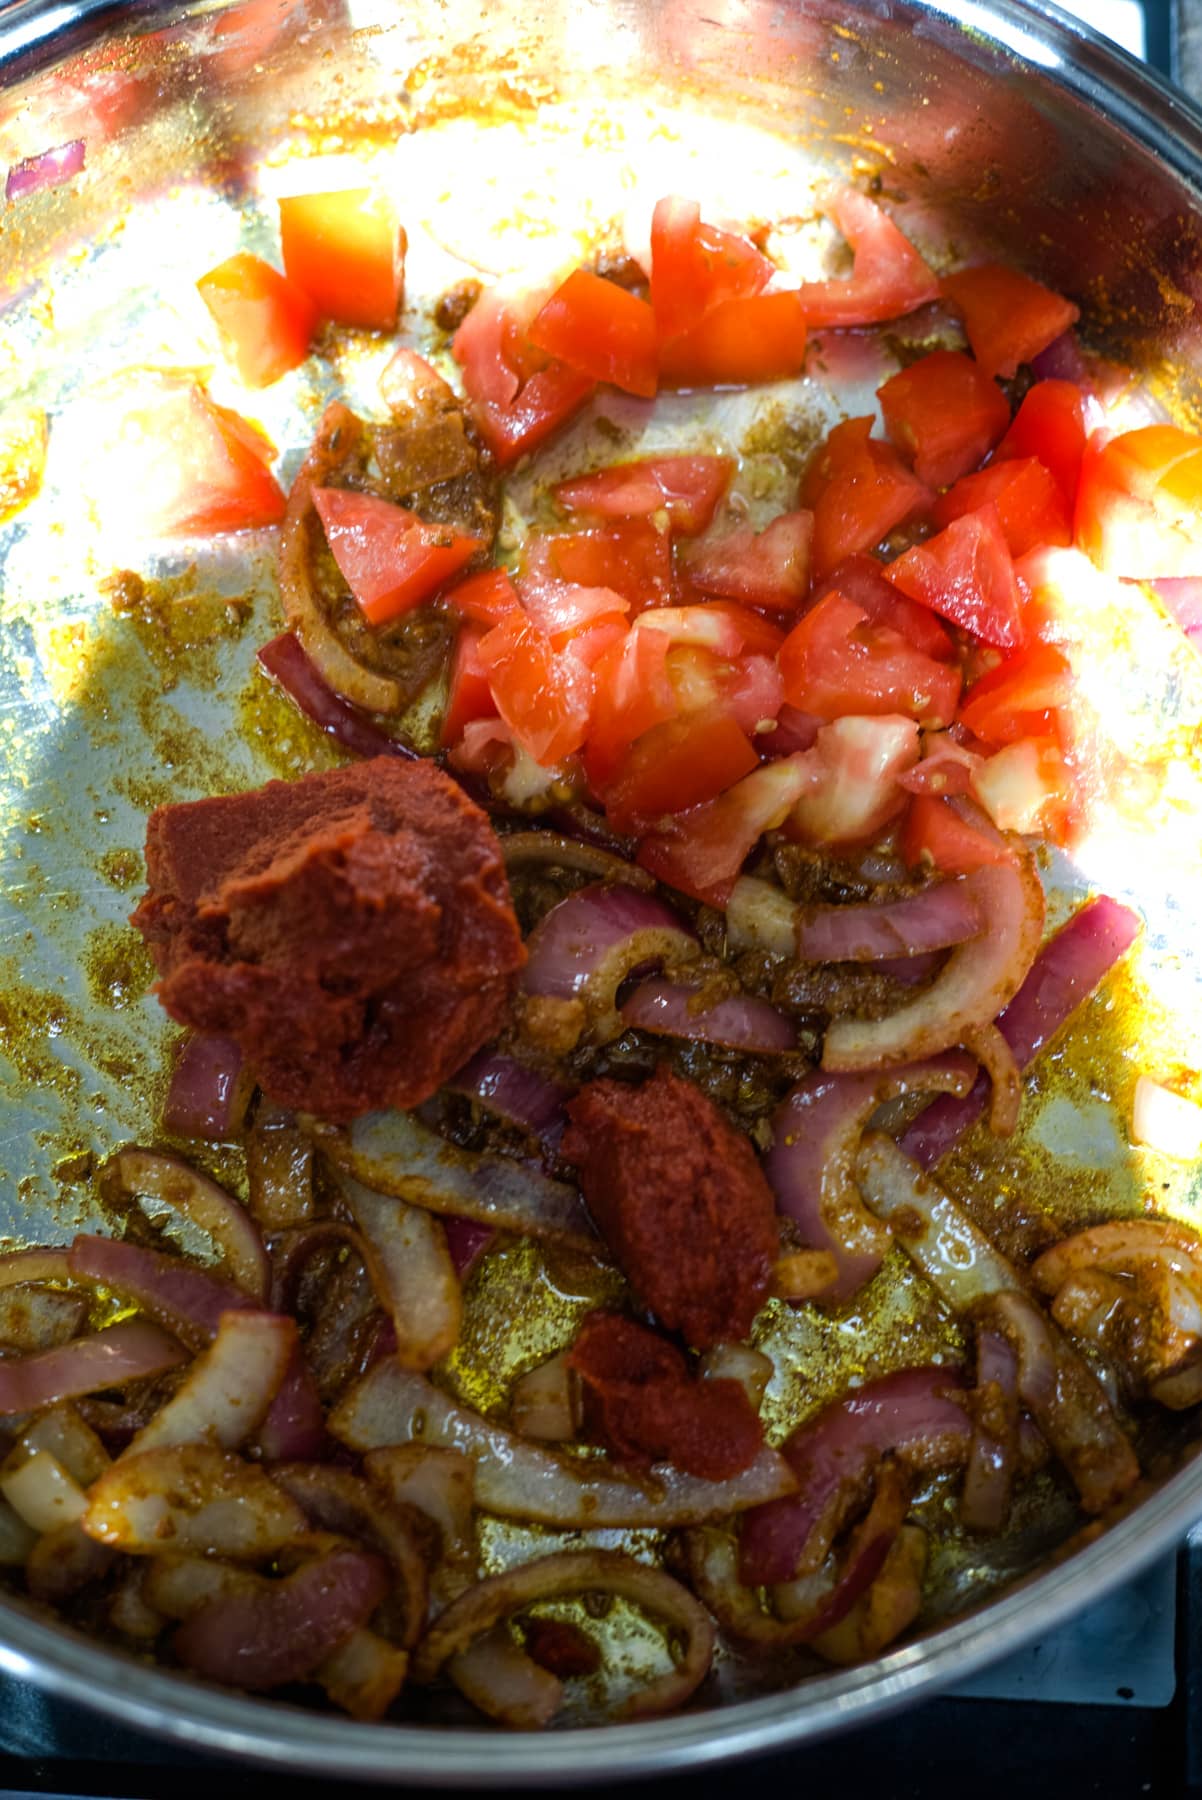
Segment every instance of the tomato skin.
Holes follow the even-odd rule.
[[[115,437],[100,458],[100,472],[118,503],[130,494],[138,495],[138,523],[147,535],[178,537],[209,535],[278,524],[285,514],[286,498],[268,466],[275,450],[265,436],[233,410],[218,406],[199,384],[184,377],[145,372],[133,377],[128,385],[129,404]]]
[[[608,819],[619,831],[637,834],[654,826],[663,817],[711,800],[759,766],[755,750],[733,716],[719,705],[678,718],[664,720],[637,738],[604,787],[604,802]]]
[[[466,621],[458,636],[450,669],[448,699],[440,730],[440,743],[445,748],[458,743],[463,735],[465,726],[474,720],[496,717],[497,713],[487,674],[479,658],[478,646],[483,633],[478,626]]]
[[[1074,382],[1051,379],[1035,383],[1028,391],[995,454],[995,462],[1036,457],[1055,478],[1071,517],[1076,498],[1086,441],[1085,398]]]
[[[528,311],[538,303],[539,295],[522,301],[493,291],[482,294],[455,334],[451,352],[462,369],[464,387],[473,408],[474,419],[499,468],[509,469],[524,455],[534,451],[575,414],[594,392],[595,382],[578,371],[541,357],[530,348],[524,337]]]
[[[656,203],[651,224],[651,300],[659,338],[667,340],[692,330],[711,310],[725,302],[757,294],[773,276],[773,265],[746,238],[702,223],[698,203],[668,196]]]
[[[468,619],[486,627],[498,623],[510,613],[522,610],[517,592],[507,571],[494,568],[480,571],[451,588],[445,597]]]
[[[586,739],[593,688],[593,673],[568,653],[557,655],[547,634],[523,614],[511,613],[482,637],[477,650],[500,716],[531,756],[544,766],[556,763],[579,749]]]
[[[886,577],[917,603],[924,604],[989,644],[1005,649],[1016,649],[1025,639],[1022,598],[996,507],[989,505],[955,519],[936,536],[904,553],[886,569]]]
[[[854,264],[852,279],[805,283],[796,291],[810,328],[877,324],[898,318],[939,297],[939,283],[933,272],[888,215],[872,201],[853,189],[842,190],[829,209],[836,225],[853,250]]]
[[[1072,669],[1062,652],[1050,644],[1036,643],[1010,657],[973,684],[962,702],[960,717],[965,727],[984,743],[993,746],[1006,745],[1027,734],[1033,715],[1044,721],[1048,715],[1071,701],[1073,689]]]
[[[1065,548],[1072,543],[1072,521],[1055,478],[1036,457],[1019,460],[995,461],[988,468],[964,477],[937,500],[933,512],[934,522],[943,528],[961,516],[993,505],[1012,557],[1016,559],[1042,544]]]
[[[637,853],[638,862],[668,884],[709,904],[723,907],[746,858],[764,832],[783,823],[793,806],[813,783],[814,774],[803,753],[760,765],[714,798],[662,820],[658,830],[644,838]]]
[[[749,526],[723,537],[698,544],[686,565],[690,582],[702,592],[774,611],[796,612],[809,588],[809,557],[814,517],[804,509],[779,515],[757,534]]]
[[[590,271],[577,268],[544,305],[528,329],[527,339],[535,348],[589,377],[645,398],[653,398],[658,386],[655,315],[647,301]]]
[[[1101,443],[1096,436],[1087,446],[1082,464],[1074,526],[1075,542],[1105,574],[1140,580],[1173,579],[1202,576],[1202,438],[1172,425],[1151,425],[1128,432]]]
[[[848,714],[871,716],[905,714],[932,728],[952,722],[960,687],[960,669],[922,654],[893,629],[873,622],[865,610],[832,589],[809,611],[786,638],[779,654],[786,703],[800,711],[829,721]]]
[[[1029,362],[1080,319],[1079,307],[1036,281],[1003,264],[985,263],[946,277],[942,283],[942,295],[961,314],[972,351],[979,365],[988,376],[1012,377],[1020,364]]]
[[[671,541],[650,518],[620,519],[607,526],[560,534],[530,534],[524,544],[525,570],[530,574],[592,587],[607,586],[628,600],[634,613],[648,606],[670,605],[674,599]]]
[[[220,333],[225,350],[245,385],[256,388],[268,386],[306,359],[318,312],[307,295],[264,261],[248,253],[237,253],[201,277],[196,285]]]
[[[801,506],[813,511],[812,572],[820,580],[846,558],[874,547],[894,529],[931,508],[933,497],[929,489],[911,472],[894,446],[871,438],[873,419],[868,417],[844,421],[832,430],[804,472],[800,490]]]
[[[966,874],[978,868],[1012,860],[1006,844],[992,839],[961,816],[947,799],[925,795],[913,796],[899,844],[900,853],[909,868],[933,867],[946,876]]]
[[[809,756],[821,773],[820,781],[797,801],[785,826],[789,835],[806,844],[836,847],[868,843],[907,805],[907,795],[897,782],[918,760],[920,752],[919,728],[914,720],[897,715],[861,717],[850,715],[820,727]]]
[[[819,598],[834,590],[863,609],[872,622],[890,627],[925,655],[939,661],[951,661],[955,655],[955,645],[948,631],[929,609],[912,600],[886,579],[884,567],[869,555],[857,554],[838,564],[824,583]]]
[[[672,532],[687,536],[697,535],[708,526],[734,472],[733,458],[715,455],[653,457],[617,464],[557,484],[553,491],[557,503],[571,511],[582,511],[603,518],[647,518],[666,511]]]
[[[282,255],[288,279],[307,295],[320,316],[341,324],[387,331],[395,328],[403,296],[406,236],[387,200],[365,188],[280,198],[279,207]]]
[[[659,375],[665,385],[678,388],[755,385],[789,378],[798,374],[804,361],[807,332],[807,320],[796,291],[785,290],[722,301],[686,334],[663,341],[659,351]]]
[[[373,495],[340,488],[313,488],[313,500],[335,560],[368,624],[383,625],[424,603],[457,574],[482,546],[482,540],[462,536],[447,527],[430,525],[411,512]]]
[[[944,487],[975,469],[1002,438],[1010,421],[1009,405],[998,386],[970,357],[955,351],[937,350],[922,357],[886,381],[877,391],[888,436],[912,461],[917,478],[929,487]]]

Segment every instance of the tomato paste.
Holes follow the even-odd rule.
[[[502,1026],[515,975],[526,961],[498,842],[484,813],[435,765],[385,756],[244,793],[161,807],[150,816],[147,835],[148,892],[132,917],[157,961],[160,1002],[180,1024],[235,1037],[264,1091],[279,1104],[341,1121],[384,1106],[413,1107],[430,1095]]]

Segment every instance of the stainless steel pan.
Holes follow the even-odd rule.
[[[0,5],[0,161],[86,136],[84,176],[0,213],[0,366],[9,398],[46,406],[53,416],[46,492],[3,536],[0,738],[7,767],[0,803],[0,1231],[14,1242],[64,1235],[96,1215],[89,1172],[111,1145],[153,1133],[164,1033],[125,927],[147,806],[306,767],[326,753],[249,673],[273,603],[269,548],[165,565],[141,597],[107,579],[122,562],[121,534],[80,500],[94,473],[88,405],[106,372],[124,365],[205,359],[190,283],[236,244],[269,246],[270,202],[298,153],[388,150],[423,248],[410,267],[430,291],[471,267],[502,269],[565,219],[604,234],[668,161],[708,197],[801,212],[813,178],[832,169],[876,178],[911,230],[960,254],[995,251],[1081,299],[1096,343],[1137,364],[1186,418],[1202,404],[1202,117],[1183,97],[1056,11],[1011,0],[710,0],[580,0],[533,10],[514,0],[258,0],[238,6],[117,5]],[[214,1690],[129,1660],[38,1615],[16,1598],[0,1602],[0,1665],[175,1740],[346,1778],[531,1785],[680,1767],[831,1733],[964,1675],[1084,1606],[1172,1545],[1202,1512],[1197,1426],[1187,1419],[1137,1507],[1097,1539],[1048,1561],[1073,1521],[1051,1506],[1003,1544],[946,1560],[925,1631],[871,1666],[832,1674],[725,1663],[703,1706],[657,1723],[518,1738],[460,1722],[370,1727]],[[1179,835],[1111,846],[1092,874],[1138,899],[1150,919],[1140,983],[1097,1024],[1111,1067],[1130,1037],[1202,1066],[1202,991],[1193,942],[1201,833]],[[1081,1211],[1138,1209],[1150,1178],[1113,1140],[1090,1161],[1066,1142],[1028,1139],[1008,1174]],[[1197,662],[1182,640],[1161,631],[1116,671],[1116,702],[1174,738],[1188,773],[1202,701]],[[363,362],[347,346],[257,409],[294,466],[323,392],[362,381]],[[877,1351],[900,1321],[929,1348],[943,1330],[911,1296],[872,1323]],[[1199,1171],[1176,1167],[1157,1197],[1182,1217],[1197,1216]],[[1085,877],[1062,868],[1052,883],[1071,897]],[[843,1381],[848,1365],[832,1355],[826,1379]]]

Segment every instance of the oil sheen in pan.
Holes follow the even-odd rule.
[[[91,1171],[114,1145],[156,1139],[170,1029],[149,993],[150,963],[125,921],[141,886],[144,816],[153,805],[297,774],[338,760],[327,741],[270,688],[254,667],[255,647],[276,629],[272,541],[264,533],[149,552],[138,540],[136,499],[105,483],[105,381],[129,368],[199,369],[216,397],[261,423],[280,449],[285,482],[296,468],[326,397],[337,391],[368,412],[389,345],[332,333],[302,368],[265,392],[246,394],[223,363],[193,282],[237,247],[275,255],[274,196],[371,177],[394,191],[410,240],[404,340],[440,352],[428,309],[454,281],[553,269],[646,228],[654,198],[665,192],[698,194],[712,217],[787,219],[771,246],[799,276],[842,272],[837,244],[815,216],[813,171],[781,139],[689,112],[631,106],[590,116],[551,104],[528,123],[454,121],[351,160],[281,156],[260,169],[240,201],[189,184],[135,208],[117,232],[73,258],[5,317],[9,392],[51,415],[49,462],[43,494],[0,535],[0,729],[4,741],[0,821],[0,1236],[8,1245],[61,1236],[99,1219]],[[1093,886],[1136,904],[1149,920],[1141,947],[1029,1080],[1020,1132],[999,1149],[978,1129],[942,1173],[987,1230],[1014,1235],[1045,1216],[1055,1230],[1152,1206],[1195,1220],[1202,1187],[1197,1171],[1128,1144],[1132,1086],[1144,1068],[1202,1097],[1202,985],[1188,897],[1202,882],[1202,783],[1195,729],[1202,716],[1202,662],[1137,587],[1117,609],[1103,584],[1079,597],[1090,624],[1081,686],[1112,739],[1132,757],[1128,819],[1087,843],[1078,868],[1048,863],[1053,924]],[[547,515],[544,486],[568,471],[652,449],[723,447],[742,457],[737,493],[752,523],[790,503],[805,454],[837,417],[875,411],[874,390],[913,348],[895,334],[816,338],[802,379],[746,395],[668,396],[652,405],[606,393],[570,432],[509,481],[502,551]],[[775,1437],[855,1380],[960,1350],[957,1325],[897,1254],[839,1317],[769,1303],[756,1338],[777,1364],[765,1411]],[[519,1243],[492,1254],[473,1279],[467,1326],[446,1375],[476,1405],[499,1405],[511,1377],[563,1344],[613,1281]],[[1073,1515],[1047,1479],[1035,1484],[1010,1535],[997,1545],[944,1534],[929,1606],[940,1613],[1026,1567],[1072,1528]],[[659,1639],[618,1603],[604,1621],[609,1665],[619,1685],[664,1653]],[[555,1544],[557,1534],[484,1521],[484,1563],[495,1568]],[[805,1664],[803,1652],[764,1671],[727,1656],[721,1678],[731,1693],[787,1684]],[[236,1189],[243,1178],[236,1153],[206,1149],[200,1161]],[[591,1533],[585,1538],[656,1554],[652,1534]],[[931,1524],[952,1516],[938,1482],[922,1502]],[[921,246],[937,264],[942,247],[919,232]]]

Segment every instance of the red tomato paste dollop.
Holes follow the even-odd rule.
[[[412,1108],[428,1097],[502,1026],[515,976],[526,960],[498,843],[485,814],[433,763],[382,757],[248,792],[159,808],[149,818],[146,849],[149,889],[133,917],[159,968],[158,996],[179,1023],[234,1037],[266,1094],[282,1105],[341,1122],[378,1107]]]
[[[773,1196],[751,1146],[701,1090],[662,1067],[640,1087],[608,1079],[591,1082],[566,1107],[572,1122],[562,1144],[563,1155],[577,1167],[582,1191],[597,1224],[635,1292],[660,1321],[698,1349],[745,1336],[767,1293],[779,1241]]]
[[[684,1353],[653,1331],[619,1314],[597,1313],[586,1320],[567,1359],[584,1386],[586,1429],[617,1457],[644,1463],[667,1461],[687,1473],[709,1480],[729,1479],[753,1463],[762,1445],[762,1425],[744,1389],[734,1380],[694,1378]]]

